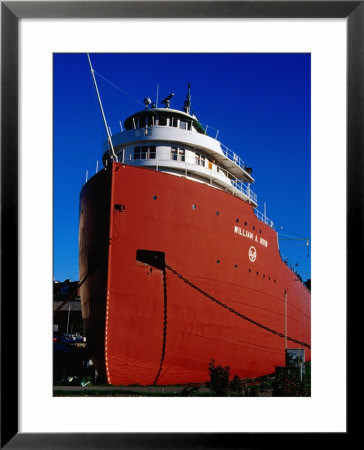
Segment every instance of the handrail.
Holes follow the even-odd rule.
[[[265,215],[261,212],[255,208],[254,207],[254,212],[257,218],[263,222],[268,225],[272,228],[274,228],[274,224],[272,220],[271,220]]]
[[[244,161],[234,152],[229,148],[220,142],[220,145],[224,155],[225,156],[231,161],[241,168],[241,169],[246,170],[246,165]]]

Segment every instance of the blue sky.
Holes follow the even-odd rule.
[[[171,93],[175,94],[171,102],[171,108],[182,109],[187,91],[187,82],[191,83],[192,110],[203,124],[209,126],[209,130],[219,130],[218,139],[236,153],[252,168],[255,181],[250,187],[258,196],[259,209],[262,213],[266,202],[267,215],[275,224],[281,253],[298,272],[304,280],[310,277],[310,248],[303,239],[310,238],[311,210],[311,63],[309,54],[243,54],[237,53],[175,54],[90,54],[97,80],[108,124],[114,134],[121,130],[119,122],[143,107],[143,98],[150,97],[155,103],[159,85],[159,101]],[[53,150],[54,202],[54,276],[56,280],[78,280],[78,213],[79,193],[87,170],[89,178],[95,173],[97,160],[101,165],[102,147],[106,134],[86,54],[54,54],[54,146]]]

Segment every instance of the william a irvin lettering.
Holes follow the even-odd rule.
[[[255,241],[260,243],[262,246],[267,247],[268,247],[268,241],[267,241],[261,237],[258,238],[258,237],[256,234],[254,238],[254,233],[244,229],[238,226],[234,226],[234,232],[239,235],[247,238],[251,240],[255,240]]]

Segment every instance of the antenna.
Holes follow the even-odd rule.
[[[188,89],[187,98],[184,103],[184,111],[189,114],[190,114],[191,101],[191,97],[190,93],[191,85],[189,81],[188,83]]]
[[[110,148],[112,152],[112,158],[113,158],[115,162],[117,159],[117,155],[116,155],[114,150],[110,133],[107,123],[103,108],[99,92],[97,84],[94,73],[94,70],[92,66],[89,54],[87,52],[87,56],[89,61],[90,68],[94,83],[99,102],[102,115],[107,135]]]

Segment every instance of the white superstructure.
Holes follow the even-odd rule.
[[[119,162],[148,168],[186,177],[196,181],[206,183],[214,187],[228,191],[257,207],[257,196],[250,188],[250,183],[254,182],[251,173],[239,156],[221,144],[218,140],[207,135],[206,131],[195,116],[189,113],[189,94],[185,103],[185,111],[176,110],[169,107],[170,95],[163,102],[167,104],[165,108],[158,108],[153,104],[149,109],[150,99],[145,99],[146,108],[134,114],[125,120],[122,131],[111,136],[113,148]],[[108,140],[104,145],[104,163],[110,156],[110,143]]]

